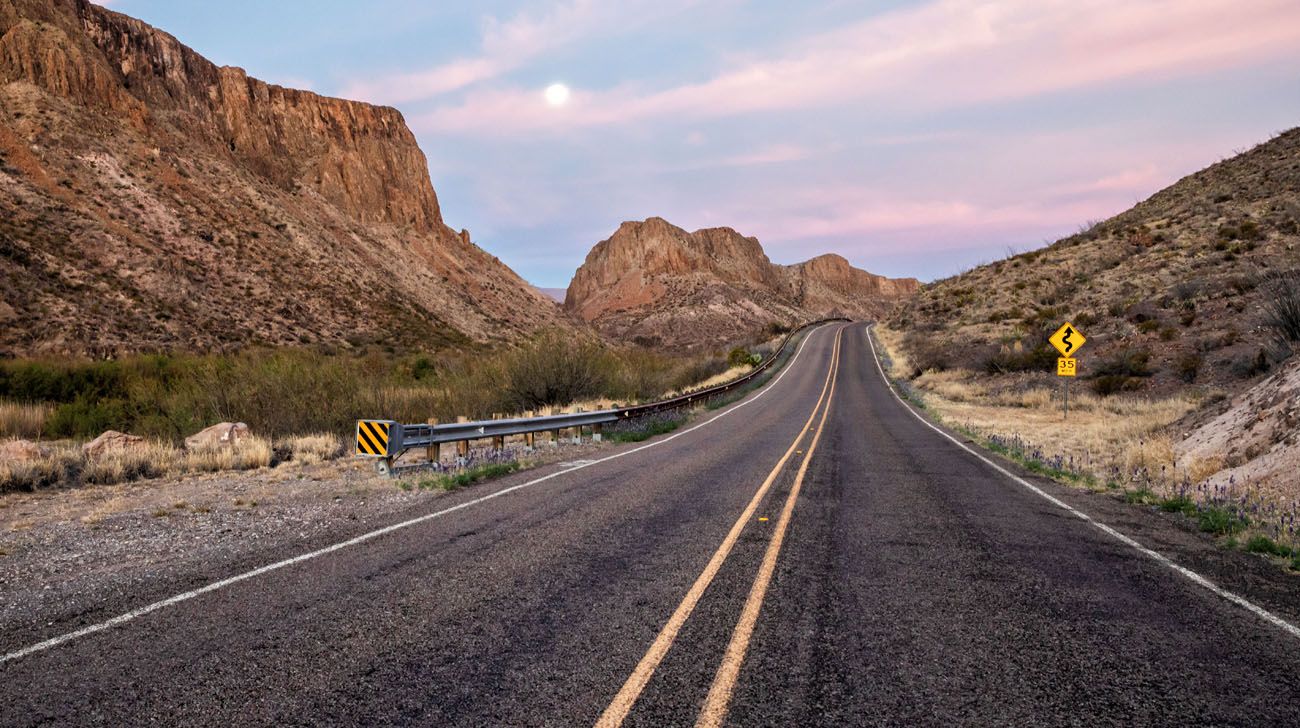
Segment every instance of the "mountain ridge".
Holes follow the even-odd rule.
[[[222,350],[252,345],[323,344],[348,348],[371,343],[419,347],[518,340],[542,328],[573,324],[509,268],[444,223],[425,158],[399,111],[267,84],[234,67],[218,67],[170,35],[134,18],[79,0],[0,0],[0,236],[0,278],[7,292],[0,310],[0,353],[16,356],[48,354],[99,355],[156,350]]]
[[[916,279],[889,279],[854,268],[842,256],[827,254],[790,266],[772,263],[757,239],[724,226],[688,232],[659,217],[622,223],[610,237],[596,244],[575,274],[566,293],[565,309],[611,338],[665,346],[676,349],[723,346],[761,333],[772,324],[790,325],[821,316],[841,315],[859,318],[879,317],[920,286]]]

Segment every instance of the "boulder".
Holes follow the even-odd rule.
[[[235,446],[243,440],[251,437],[251,430],[247,424],[241,422],[235,423],[226,422],[211,426],[185,439],[186,450],[201,450]]]
[[[123,450],[139,446],[144,443],[144,438],[112,430],[108,430],[90,442],[83,445],[82,450],[84,455],[89,459],[95,459],[107,453]]]
[[[46,457],[50,454],[48,449],[34,442],[20,439],[0,441],[0,461],[8,461],[13,462],[37,460]]]

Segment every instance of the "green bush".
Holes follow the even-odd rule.
[[[1258,553],[1282,557],[1291,557],[1293,554],[1293,550],[1285,545],[1279,544],[1268,537],[1263,535],[1255,535],[1248,540],[1245,546],[1245,550],[1252,553]]]
[[[1211,507],[1201,510],[1198,518],[1199,526],[1202,531],[1216,535],[1232,535],[1240,532],[1248,525],[1244,518],[1238,516],[1223,508],[1215,507]]]
[[[581,340],[559,330],[544,332],[528,344],[508,354],[504,362],[503,401],[509,411],[520,411],[560,405],[602,394],[616,364],[604,347],[595,341]]]

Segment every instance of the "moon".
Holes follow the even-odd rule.
[[[568,100],[570,95],[570,91],[569,87],[561,83],[553,83],[545,89],[544,95],[547,103],[553,107],[559,107],[564,105]]]

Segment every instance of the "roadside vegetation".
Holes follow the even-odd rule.
[[[1199,530],[1221,539],[1223,544],[1277,557],[1300,571],[1300,539],[1297,533],[1297,503],[1281,500],[1242,484],[1237,487],[1208,485],[1206,478],[1223,468],[1223,462],[1191,460],[1179,467],[1169,428],[1195,410],[1224,396],[1211,390],[1192,388],[1154,397],[1120,390],[1101,392],[1076,386],[1070,393],[1070,418],[1063,418],[1060,383],[1054,374],[1032,372],[991,377],[987,372],[956,368],[921,368],[913,357],[905,333],[880,325],[872,328],[885,369],[905,397],[939,421],[991,451],[1013,461],[1032,472],[1071,485],[1114,494],[1126,501],[1185,515]],[[1135,376],[1141,361],[1118,362],[1114,376]]]
[[[413,422],[483,419],[576,408],[589,409],[649,400],[710,386],[742,376],[772,351],[772,343],[689,357],[670,356],[642,348],[616,348],[559,331],[546,331],[522,346],[492,350],[442,351],[416,355],[332,353],[309,349],[252,350],[224,355],[143,355],[108,361],[38,360],[0,361],[0,444],[18,438],[35,441],[40,457],[0,457],[0,492],[83,483],[108,483],[205,471],[254,468],[290,461],[307,465],[333,459],[348,452],[345,446],[357,418],[377,418]],[[195,452],[181,447],[184,438],[216,422],[246,422],[256,437],[231,447]],[[109,429],[141,436],[145,440],[118,451],[90,457],[79,446]],[[673,418],[657,418],[609,433],[615,442],[644,439],[677,426]]]

